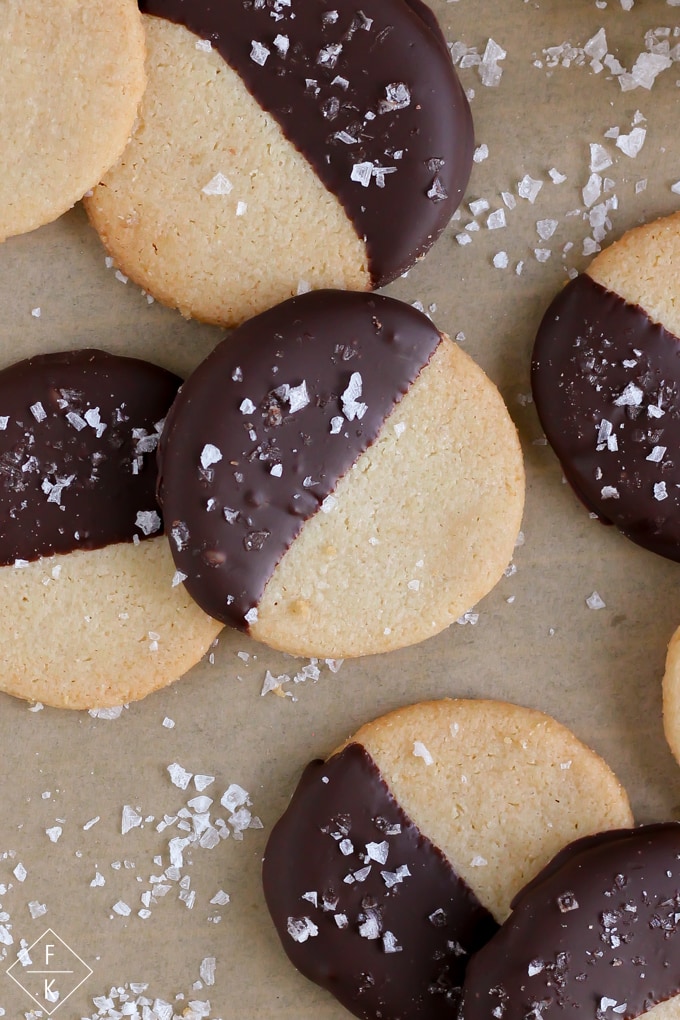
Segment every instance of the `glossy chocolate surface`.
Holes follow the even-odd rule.
[[[163,533],[155,496],[156,474],[155,450],[165,415],[181,381],[169,372],[141,360],[115,356],[95,349],[33,357],[0,371],[0,564],[7,565],[34,560],[41,556],[95,548]]]
[[[140,0],[141,11],[179,23],[212,45],[238,74],[261,106],[277,120],[287,138],[307,159],[330,192],[337,196],[360,237],[365,238],[374,286],[381,286],[398,276],[429,248],[451,217],[462,197],[472,165],[473,133],[470,110],[434,15],[420,0],[364,0],[359,4],[339,4],[332,0],[267,0],[262,4],[246,0],[221,0],[220,4],[188,0]]]
[[[680,340],[657,323],[653,323],[641,308],[631,305],[584,274],[569,283],[551,305],[540,326],[533,351],[532,386],[536,406],[545,434],[560,460],[564,474],[586,507],[607,523],[612,523],[637,544],[677,561],[680,556]]]
[[[245,630],[274,569],[306,520],[318,511],[339,480],[380,432],[383,422],[428,361],[442,338],[427,317],[408,305],[383,296],[335,291],[317,291],[288,301],[248,321],[220,344],[185,383],[169,414],[160,446],[159,496],[176,565],[187,577],[185,585],[196,602],[210,615]]]
[[[497,934],[471,961],[466,976],[461,1020],[527,1020],[577,1017],[581,1020],[630,1020],[662,1001],[680,993],[678,950],[680,943],[680,823],[667,823],[605,833],[579,840],[567,847],[515,898],[512,914]]]
[[[266,848],[263,869],[264,895],[286,953],[301,973],[329,990],[358,1017],[397,1020],[455,1018],[461,983],[469,954],[484,944],[499,927],[435,846],[415,826],[394,799],[369,754],[359,744],[351,744],[326,762],[316,761],[308,765],[286,811],[273,830]]]

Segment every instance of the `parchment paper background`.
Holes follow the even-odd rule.
[[[604,27],[608,50],[629,70],[645,47],[645,32],[666,26],[673,47],[680,8],[660,0],[639,0],[626,12],[618,0],[431,0],[448,39],[483,54],[490,38],[506,50],[497,86],[483,85],[477,66],[459,70],[471,98],[478,145],[488,146],[488,157],[475,164],[462,212],[422,263],[389,292],[430,309],[438,325],[460,341],[500,387],[519,430],[526,459],[528,485],[523,545],[516,550],[515,568],[479,606],[476,624],[456,625],[425,644],[397,653],[344,663],[336,674],[322,664],[320,679],[282,685],[287,696],[260,695],[266,672],[292,676],[305,665],[225,631],[212,655],[176,685],[122,711],[114,721],[28,705],[0,694],[0,950],[0,1004],[9,1018],[24,1018],[32,1003],[5,973],[21,944],[31,945],[49,926],[89,964],[94,973],[55,1015],[61,1020],[94,1015],[93,998],[130,982],[148,983],[147,996],[171,1002],[179,1014],[192,999],[210,1004],[210,1019],[342,1020],[345,1010],[291,969],[270,926],[260,890],[259,866],[266,837],[309,758],[326,754],[364,721],[405,703],[444,696],[498,697],[548,711],[604,756],[629,790],[638,822],[676,817],[680,803],[680,774],[662,737],[660,685],[667,642],[680,621],[679,566],[643,551],[588,517],[566,486],[529,401],[529,355],[538,320],[571,269],[584,267],[583,240],[592,233],[581,191],[590,176],[591,143],[604,145],[614,162],[600,175],[614,182],[601,198],[618,197],[605,243],[646,219],[676,210],[680,198],[670,188],[680,176],[677,141],[679,64],[660,73],[651,89],[624,90],[606,69],[596,74],[588,59],[549,68],[543,50],[568,42],[578,49]],[[146,357],[183,373],[189,372],[221,338],[221,331],[186,321],[117,279],[80,206],[50,226],[0,245],[0,363],[35,353],[90,345]],[[141,896],[168,864],[168,839],[183,834],[174,823],[161,833],[156,827],[166,813],[174,817],[198,791],[174,787],[166,771],[172,762],[192,773],[214,775],[212,816],[227,817],[218,800],[231,782],[245,787],[263,827],[186,854],[181,874],[189,877],[194,906],[180,899],[178,882],[140,918]],[[605,132],[614,126],[629,134],[639,111],[646,138],[636,159],[625,154]],[[517,184],[526,175],[544,182],[534,204],[517,197]],[[121,818],[125,804],[148,820],[122,835]],[[202,959],[215,957],[215,983],[196,986]],[[542,241],[535,224],[547,218],[559,221],[551,238]],[[490,231],[487,217],[503,207],[508,225]],[[467,202],[487,200],[489,210],[473,217]],[[607,604],[598,611],[585,605],[594,590]],[[209,904],[219,889],[229,894],[229,904]],[[508,253],[507,269],[492,265],[498,252]],[[516,196],[516,209],[504,207],[503,191]],[[562,184],[551,182],[551,167],[567,176]],[[112,910],[121,900],[131,908],[127,917]],[[22,882],[13,873],[20,862],[27,871]],[[460,231],[470,234],[467,246],[455,240]],[[61,827],[56,843],[45,831]],[[90,885],[98,872],[106,884]],[[475,218],[481,229],[464,231]]]

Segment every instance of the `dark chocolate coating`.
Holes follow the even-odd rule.
[[[291,802],[269,837],[263,864],[263,882],[266,901],[287,955],[304,975],[329,990],[357,1017],[387,1020],[435,1020],[455,1018],[465,966],[470,954],[483,945],[499,927],[438,849],[416,827],[394,799],[372,758],[361,745],[351,744],[327,761],[313,761],[305,770]],[[316,893],[316,904],[304,895]]]
[[[186,588],[209,615],[246,630],[246,614],[257,606],[269,577],[306,520],[315,514],[340,479],[378,435],[385,419],[429,360],[442,338],[427,317],[410,306],[384,296],[338,291],[317,291],[292,299],[246,322],[217,347],[184,384],[169,414],[160,445],[159,495],[177,568],[187,575]],[[343,396],[354,373],[360,374],[364,416],[350,419],[343,412]],[[309,402],[295,411],[284,387],[300,387],[304,382]],[[332,432],[334,418],[340,431]]]
[[[160,518],[153,532],[153,518],[138,520],[137,513],[152,514],[158,511],[155,495],[156,475],[155,450],[163,420],[181,381],[170,372],[141,360],[110,355],[97,349],[35,356],[0,371],[0,459],[0,565],[7,565],[80,549],[93,549],[163,533]]]
[[[560,460],[564,474],[586,507],[607,523],[613,524],[636,543],[673,560],[680,559],[680,340],[650,318],[639,306],[631,305],[584,274],[571,281],[551,304],[540,326],[533,351],[532,386],[535,403],[545,434]]]
[[[380,287],[401,274],[429,249],[458,206],[469,178],[474,141],[470,109],[433,13],[419,0],[364,0],[356,5],[334,0],[306,0],[289,4],[268,0],[260,5],[249,0],[220,0],[210,3],[193,0],[139,0],[142,12],[179,23],[210,43],[239,75],[259,104],[276,119],[286,137],[304,155],[328,190],[337,196],[360,237],[365,239],[373,284]],[[352,178],[353,166],[372,163],[375,169],[366,187]],[[259,62],[251,57],[254,42],[269,52]],[[279,36],[289,40],[286,52],[274,42]]]
[[[494,938],[470,961],[465,980],[461,1020],[569,1020],[631,1020],[656,1004],[680,993],[680,825],[675,822],[614,831],[584,838],[568,846],[515,898],[512,914]]]

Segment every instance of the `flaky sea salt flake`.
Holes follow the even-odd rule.
[[[606,608],[606,604],[597,591],[593,591],[592,594],[585,599],[586,604],[590,609],[595,610]]]
[[[135,810],[131,805],[124,805],[122,812],[121,831],[123,835],[130,831],[132,829],[141,825],[143,821],[142,815]]]
[[[540,238],[545,241],[552,237],[558,225],[558,221],[554,219],[541,219],[536,222],[536,229]]]
[[[542,181],[533,178],[530,175],[526,174],[517,185],[517,190],[519,197],[527,200],[533,205],[543,185]]]
[[[620,134],[616,141],[616,146],[626,155],[632,158],[636,157],[640,151],[644,143],[646,136],[646,129],[641,127],[636,127],[628,134]]]
[[[591,172],[598,173],[612,165],[613,161],[604,146],[599,143],[590,143],[590,168]]]
[[[584,204],[589,208],[598,200],[602,192],[602,180],[601,175],[592,172],[582,191],[582,196]]]
[[[630,381],[622,392],[614,401],[615,406],[632,406],[639,407],[642,401],[644,396],[643,390]]]
[[[167,771],[173,784],[182,790],[186,790],[190,782],[193,777],[193,773],[186,771],[182,766],[177,763],[173,763],[167,767]]]
[[[666,499],[669,495],[667,491],[666,484],[663,480],[654,484],[653,491],[654,497],[657,501],[661,501]]]
[[[233,189],[233,184],[223,173],[219,172],[202,188],[202,193],[211,196],[225,196],[230,194]]]
[[[351,421],[363,418],[368,406],[359,400],[362,394],[362,378],[360,373],[354,372],[351,376],[347,387],[341,397],[343,412],[347,420]]]
[[[413,746],[413,755],[416,757],[422,758],[427,766],[434,764],[434,759],[427,747],[420,741],[415,740]]]
[[[288,917],[287,922],[287,932],[296,943],[305,943],[310,937],[314,937],[318,935],[318,927],[314,924],[310,918],[306,916],[302,918]]]
[[[204,469],[208,469],[212,465],[221,461],[222,459],[222,453],[217,446],[209,443],[204,445],[203,449],[200,455],[200,461],[201,465]]]

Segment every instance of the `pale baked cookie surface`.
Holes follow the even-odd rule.
[[[680,825],[675,822],[602,833],[576,841],[561,852],[515,899],[511,916],[494,938],[472,959],[466,974],[461,1020],[492,1020],[500,1014],[508,1020],[518,1020],[534,1013],[540,1003],[540,1015],[548,1020],[566,1016],[644,1016],[657,1020],[676,1018],[680,1010],[680,990],[675,943],[678,922]]]
[[[3,621],[1,690],[26,699],[60,707],[91,708],[124,704],[177,679],[202,656],[220,629],[218,624],[199,610],[173,578],[173,567],[155,500],[155,452],[164,416],[181,382],[175,375],[149,363],[92,350],[37,356],[0,371],[0,605]]]
[[[385,297],[324,291],[291,300],[244,325],[222,344],[186,382],[168,417],[162,439],[159,494],[176,563],[191,594],[206,611],[281,650],[305,656],[344,657],[384,651],[421,641],[446,627],[489,591],[510,561],[520,525],[524,493],[523,463],[516,432],[497,389],[471,359],[412,307]]]
[[[138,700],[178,679],[200,660],[220,631],[220,625],[201,611],[178,584],[173,586],[174,569],[166,540],[161,536],[139,543],[117,543],[103,548],[45,557],[21,567],[0,566],[0,611],[3,621],[3,666],[0,689],[16,697],[57,707],[83,709],[117,706]]]
[[[663,723],[665,736],[675,758],[680,764],[680,627],[673,635],[668,645],[662,686],[663,702]]]
[[[360,1017],[411,1018],[454,1014],[468,958],[488,941],[508,914],[513,896],[567,843],[581,835],[633,824],[626,794],[605,763],[564,727],[542,713],[495,701],[447,700],[411,705],[368,723],[326,760],[309,764],[285,813],[274,828],[265,851],[263,874],[265,896],[285,951],[299,971],[334,993],[346,1007]]]
[[[274,19],[266,5],[245,5],[236,0],[220,5],[180,5],[169,0],[142,3],[148,48],[148,83],[136,131],[124,155],[86,202],[89,217],[121,269],[159,300],[193,317],[230,327],[301,291],[326,287],[366,290],[389,281],[423,255],[444,227],[461,198],[470,170],[473,140],[469,110],[443,41],[429,22],[402,0],[373,0],[358,13],[323,3],[292,8],[283,4]]]
[[[566,477],[587,508],[607,523],[612,523],[639,545],[672,559],[680,560],[680,466],[673,454],[680,442],[680,320],[673,291],[680,266],[679,214],[633,229],[594,259],[587,271],[566,285],[545,314],[535,342],[532,366],[532,385],[536,407],[548,439],[559,458]]]
[[[130,136],[145,82],[145,44],[141,18],[135,0],[5,0],[0,6],[0,131],[6,156],[0,181],[0,239],[27,232],[57,218],[83,196],[117,160]]]

